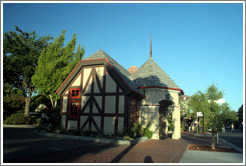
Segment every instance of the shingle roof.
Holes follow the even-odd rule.
[[[106,58],[109,62],[114,68],[122,78],[128,85],[132,90],[140,94],[139,90],[137,89],[132,80],[130,72],[129,72],[122,66],[116,61],[106,53],[102,50],[100,48],[100,50],[93,54],[85,58],[84,60],[88,60],[97,59]]]
[[[176,84],[162,69],[152,58],[149,58],[136,72],[132,74],[132,78],[135,85],[135,86],[139,87],[144,86],[157,86],[169,88],[180,89]]]

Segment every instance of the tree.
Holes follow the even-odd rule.
[[[3,118],[4,120],[9,116],[19,111],[24,111],[25,99],[23,95],[21,90],[17,89],[15,89],[10,85],[6,83],[4,83],[3,86]]]
[[[226,126],[228,124],[237,123],[238,118],[237,116],[237,112],[231,110],[228,103],[225,103],[221,105],[222,111],[222,112],[221,116],[223,121],[223,125]]]
[[[36,68],[35,73],[32,78],[32,80],[39,92],[41,94],[45,96],[50,99],[53,108],[56,107],[56,103],[55,101],[60,97],[55,94],[56,91],[68,75],[77,64],[82,58],[84,54],[84,47],[79,45],[75,53],[76,39],[76,35],[74,34],[72,39],[68,42],[68,44],[64,47],[65,34],[65,30],[64,30],[61,35],[54,40],[54,42],[50,43],[47,48],[43,49],[43,50],[38,60],[38,64]]]
[[[240,123],[241,125],[243,121],[243,104],[238,110],[238,120]]]
[[[219,91],[217,87],[213,84],[214,85],[209,86],[206,92],[206,95],[209,103],[208,120],[208,124],[210,128],[211,126],[212,132],[212,149],[215,149],[215,134],[221,130],[223,124],[222,121],[221,113],[222,111],[222,107],[217,103],[215,102],[219,99],[223,98],[223,93],[220,91]]]
[[[223,98],[223,93],[213,84],[210,86],[209,86],[205,92],[206,93],[201,93],[203,92],[199,91],[191,97],[190,104],[190,108],[195,112],[202,112],[205,119],[205,121],[204,123],[207,128],[211,128],[212,130],[212,149],[215,149],[215,134],[220,131],[223,124],[223,122],[222,113],[225,105],[220,105],[217,103],[216,102],[217,100]]]
[[[31,78],[34,73],[35,67],[37,64],[37,59],[41,52],[41,50],[47,46],[48,42],[51,38],[46,36],[42,37],[36,36],[36,32],[34,31],[30,33],[23,31],[16,26],[15,27],[16,31],[11,31],[4,33],[3,38],[3,82],[8,83],[14,87],[14,88],[22,90],[23,94],[25,98],[25,116],[29,116],[31,97],[33,93],[36,89],[31,80]]]

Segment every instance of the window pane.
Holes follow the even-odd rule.
[[[76,96],[79,96],[79,90],[76,90]]]

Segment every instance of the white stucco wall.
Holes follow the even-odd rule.
[[[106,77],[106,92],[111,93],[109,92],[114,92],[112,93],[116,92],[116,83],[115,82],[109,74],[107,72]]]
[[[148,126],[148,129],[152,131],[153,133],[152,139],[159,139],[159,106],[140,106],[139,109],[139,123],[144,127]]]
[[[124,113],[125,97],[124,95],[120,95],[119,98],[119,111],[120,115],[122,113]]]
[[[77,130],[77,121],[71,120],[69,120],[68,123],[68,129],[71,130]]]
[[[180,91],[171,90],[167,89],[152,88],[148,89],[140,89],[143,95],[144,93],[146,98],[144,99],[140,102],[139,113],[139,123],[145,126],[149,124],[149,129],[154,132],[152,139],[159,139],[159,102],[163,100],[167,99],[167,93],[170,97],[170,100],[172,100],[174,104],[172,105],[174,110],[172,113],[173,123],[175,127],[172,138],[174,139],[178,139],[181,137],[180,130],[180,118],[179,93]]]
[[[68,101],[68,96],[64,96],[63,98],[62,111],[64,113],[68,112],[67,111]]]
[[[61,124],[62,128],[65,129],[66,128],[65,124],[66,126],[66,115],[62,115]]]
[[[76,79],[71,86],[80,86],[81,82],[81,74],[79,76],[78,75]]]
[[[110,134],[114,134],[114,130],[115,122],[114,117],[104,117],[104,133]]]

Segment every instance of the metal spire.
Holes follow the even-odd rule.
[[[150,58],[152,58],[152,34],[150,37]]]

